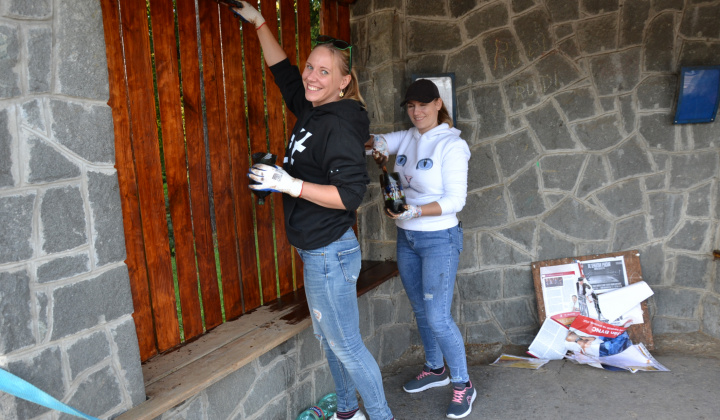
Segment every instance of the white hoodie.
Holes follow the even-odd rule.
[[[397,226],[403,229],[417,231],[434,231],[448,229],[459,224],[456,215],[464,206],[467,194],[467,185],[468,163],[471,155],[467,143],[459,137],[460,131],[443,123],[421,135],[415,127],[409,130],[382,134],[388,145],[389,153],[397,155],[394,171],[399,173],[408,204],[423,205],[438,201],[443,213],[439,216],[425,216],[408,220],[396,220]]]

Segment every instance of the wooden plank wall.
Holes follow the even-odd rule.
[[[252,152],[271,151],[282,161],[285,143],[296,119],[285,110],[268,68],[264,64],[255,30],[245,30],[229,9],[207,0],[185,0],[105,0],[102,5],[110,84],[110,100],[115,126],[116,162],[121,193],[127,256],[135,308],[134,316],[143,361],[167,350],[303,286],[301,262],[285,238],[280,195],[274,194],[259,206],[248,188],[247,172]],[[310,0],[298,2],[296,13],[293,0],[261,0],[259,6],[271,29],[277,31],[291,61],[303,63],[311,51]],[[349,40],[349,7],[329,0],[322,5],[321,32]]]

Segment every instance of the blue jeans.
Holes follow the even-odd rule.
[[[449,368],[451,381],[455,383],[469,381],[464,340],[451,314],[451,309],[454,287],[459,260],[459,256],[463,246],[463,232],[459,225],[452,228],[436,231],[414,231],[397,228],[397,259],[400,276],[414,312],[424,349],[427,366],[433,369],[444,367],[443,355]]]
[[[304,287],[315,333],[323,346],[335,384],[339,411],[350,411],[359,408],[356,389],[363,399],[365,409],[372,420],[389,420],[393,417],[386,401],[379,366],[365,346],[360,334],[356,284],[361,266],[361,254],[359,244],[351,228],[341,238],[324,247],[312,250],[297,249],[304,263]]]

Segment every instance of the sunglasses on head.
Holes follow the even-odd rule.
[[[348,72],[351,72],[352,68],[352,44],[349,43],[343,40],[324,35],[320,35],[315,39],[316,45],[327,44],[332,44],[333,47],[339,50],[345,50],[349,49],[349,65]]]

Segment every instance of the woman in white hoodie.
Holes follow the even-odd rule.
[[[408,130],[372,136],[373,155],[378,164],[384,164],[391,153],[396,155],[394,171],[400,173],[400,181],[406,196],[407,210],[398,214],[386,210],[387,215],[395,220],[397,225],[397,261],[401,278],[415,314],[424,349],[426,361],[422,372],[404,385],[404,391],[414,393],[453,382],[453,396],[446,413],[448,418],[463,418],[471,412],[472,404],[477,394],[468,374],[464,340],[451,314],[451,306],[460,253],[463,246],[462,228],[456,215],[464,206],[467,193],[467,178],[470,153],[467,143],[459,137],[460,131],[452,127],[452,121],[434,83],[426,79],[419,79],[410,85],[401,106],[405,107],[414,127]],[[449,375],[443,359],[448,363]]]

